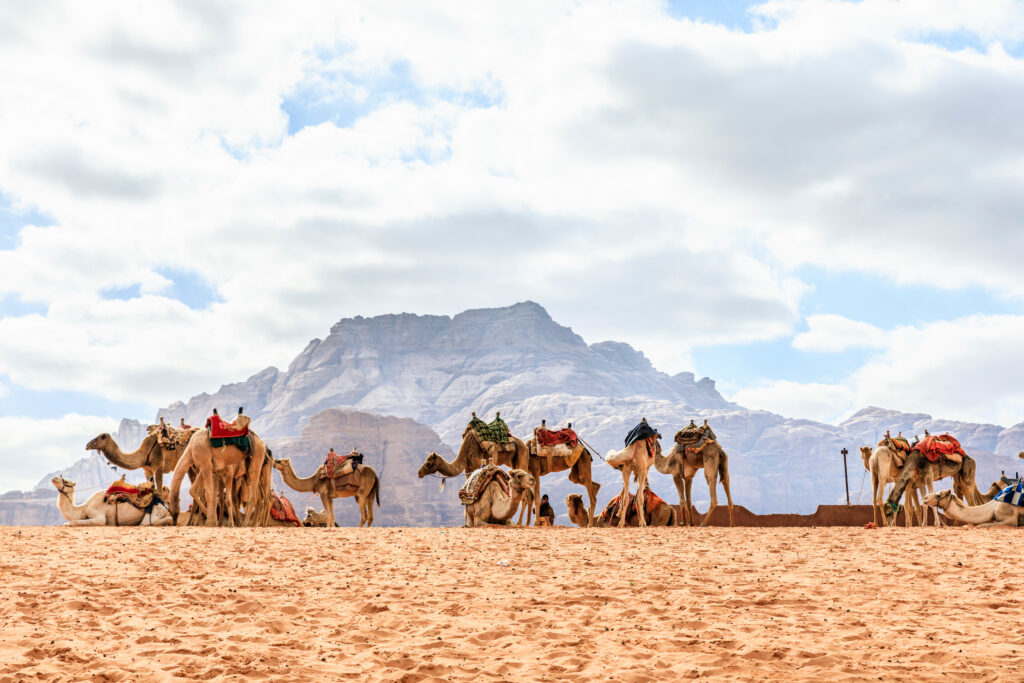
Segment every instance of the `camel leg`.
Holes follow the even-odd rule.
[[[593,526],[594,512],[595,512],[597,495],[599,485],[591,480],[587,483],[586,487],[588,492],[589,502],[588,522],[587,527]]]
[[[333,505],[333,498],[328,492],[320,496],[324,504],[324,509],[327,516],[327,525],[329,528],[338,526],[335,520]]]
[[[532,521],[532,517],[535,516],[535,520],[534,524],[538,526],[540,525],[540,508],[541,502],[540,483],[541,479],[539,466],[535,477],[534,494],[531,508],[531,517],[528,517],[527,524],[530,525]]]
[[[693,526],[694,521],[695,521],[692,513],[693,509],[692,496],[692,487],[693,473],[691,475],[685,478],[685,482],[686,504],[684,512],[686,519],[686,526]]]
[[[645,510],[645,499],[644,492],[647,486],[647,472],[646,469],[638,479],[638,492],[634,501],[634,506],[638,516],[639,526],[646,529],[647,525]]]
[[[729,478],[728,470],[727,466],[723,467],[721,467],[720,475],[720,480],[726,495],[729,513],[730,527],[734,527],[733,504],[731,497]]]
[[[220,503],[217,488],[217,477],[211,473],[208,477],[203,474],[205,492],[206,510],[207,513],[205,523],[206,527],[212,527],[219,526],[219,513]]]
[[[686,494],[685,493],[685,479],[678,475],[673,475],[673,482],[677,489],[679,499],[680,515],[683,519],[677,518],[676,525],[681,525],[685,519]]]
[[[710,500],[708,509],[700,525],[702,527],[707,525],[713,511],[717,506],[717,467],[710,468],[706,467],[704,470],[710,496]]]
[[[623,466],[622,471],[624,484],[623,485],[623,490],[620,497],[620,504],[619,527],[625,527],[628,513],[629,485],[630,470]]]
[[[107,521],[105,516],[101,517],[89,518],[81,520],[76,520],[68,522],[69,526],[107,526]]]

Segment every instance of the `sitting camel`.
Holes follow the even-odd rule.
[[[507,524],[518,508],[526,490],[533,489],[536,483],[535,479],[530,473],[520,469],[513,469],[509,474],[509,494],[506,494],[498,480],[491,480],[480,493],[476,501],[465,505],[466,527],[477,527],[489,524]]]
[[[580,527],[592,526],[599,528],[609,527],[602,514],[590,520],[581,494],[569,494],[565,500],[570,521]],[[677,513],[675,508],[663,500],[651,515],[648,525],[653,527],[662,526],[677,526]],[[631,527],[639,527],[639,520],[635,506],[631,506],[626,526]]]
[[[328,518],[324,510],[317,511],[310,507],[306,507],[306,514],[303,520],[303,526],[308,527],[328,527]]]
[[[360,527],[373,525],[373,506],[374,500],[380,508],[379,490],[380,486],[379,478],[371,467],[364,465],[358,466],[358,471],[330,479],[320,478],[320,469],[314,472],[312,476],[304,478],[297,477],[288,458],[272,461],[273,467],[281,472],[282,478],[288,486],[299,492],[314,492],[320,496],[329,526],[336,527],[333,504],[333,498],[355,497],[360,511]]]
[[[1019,527],[1024,519],[1024,508],[1005,502],[993,500],[978,506],[964,506],[950,489],[927,495],[923,500],[924,505],[934,506],[942,510],[950,518],[957,521],[982,527],[989,526],[1000,526]]]
[[[140,509],[128,502],[104,502],[105,491],[98,491],[88,498],[84,504],[76,506],[73,499],[76,483],[59,476],[50,480],[59,492],[58,506],[62,514],[68,521],[67,526],[162,526],[173,525],[174,521],[169,509],[159,499],[155,499],[148,509]]]

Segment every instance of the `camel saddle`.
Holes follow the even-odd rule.
[[[576,463],[585,450],[584,446],[578,442],[572,446],[567,442],[558,443],[553,445],[543,445],[534,440],[529,440],[528,445],[531,457],[537,457],[546,459],[549,473],[555,471],[553,465],[555,460],[559,459],[563,461],[565,469],[571,469]]]
[[[510,496],[509,474],[495,464],[487,464],[474,471],[459,490],[459,497],[462,504],[467,505],[476,502],[487,485],[493,481],[498,482],[506,496]]]
[[[270,512],[272,518],[278,521],[284,522],[288,522],[297,527],[301,527],[302,523],[298,519],[291,503],[284,495],[279,495],[272,492],[272,500]]]
[[[962,448],[958,440],[947,433],[939,436],[931,435],[926,436],[914,446],[919,451],[930,461],[935,463],[944,457],[952,462],[961,463],[962,457],[967,455]]]
[[[489,424],[480,419],[474,415],[469,424],[469,425],[476,433],[480,441],[487,441],[499,444],[506,444],[510,445],[511,439],[507,424],[498,416]]]
[[[644,503],[645,516],[649,517],[664,501],[649,488],[645,488],[644,493]],[[621,493],[610,501],[602,512],[600,516],[606,523],[616,518],[620,511],[620,503]],[[635,502],[636,494],[630,494],[628,502],[628,506],[633,506]],[[628,519],[629,513],[626,514]]]
[[[147,434],[157,433],[157,445],[164,450],[176,450],[177,448],[186,446],[188,442],[195,430],[190,427],[181,428],[177,428],[161,423],[162,424],[151,425],[147,427]]]
[[[901,468],[904,466],[906,457],[913,449],[908,440],[903,436],[891,437],[888,432],[878,444],[879,448],[883,446],[889,449],[893,454],[896,467]]]
[[[661,436],[659,432],[648,424],[645,418],[633,428],[632,428],[625,438],[625,446],[627,447],[641,440],[653,437],[661,438]]]
[[[153,483],[148,481],[141,484],[137,487],[128,485],[123,477],[109,486],[104,495],[104,503],[121,503],[126,502],[131,504],[136,508],[144,510],[149,508],[155,497]]]
[[[363,464],[364,455],[353,450],[350,454],[340,455],[332,451],[327,456],[322,466],[318,469],[317,476],[320,479],[328,479],[343,478],[358,471],[359,466]]]
[[[1019,479],[1000,491],[994,498],[995,501],[1008,503],[1018,507],[1024,507],[1024,480]]]
[[[249,454],[252,450],[249,432],[250,417],[239,414],[235,421],[229,423],[223,420],[218,414],[214,413],[206,420],[206,426],[208,430],[211,446],[217,448],[232,445],[237,446],[244,454]]]

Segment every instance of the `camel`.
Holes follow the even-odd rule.
[[[335,477],[333,481],[319,478],[319,468],[312,476],[304,478],[297,477],[288,458],[272,461],[273,467],[281,472],[282,478],[289,487],[300,492],[315,492],[320,496],[329,526],[336,527],[333,503],[333,498],[355,497],[360,511],[360,520],[359,527],[373,525],[373,501],[380,507],[379,493],[380,489],[379,479],[372,467],[360,465],[357,472],[340,477]],[[358,478],[359,485],[350,484],[348,477]]]
[[[645,439],[639,439],[620,451],[609,450],[607,455],[606,462],[613,467],[621,471],[623,478],[623,487],[620,500],[629,501],[630,475],[634,475],[638,485],[638,492],[642,492],[647,486],[648,472],[655,459],[661,455],[661,446],[657,436],[652,436]],[[642,507],[642,505],[637,506],[621,505],[618,526],[622,527],[626,526],[627,508],[632,507]],[[639,527],[646,527],[647,523],[642,508],[638,511]],[[645,417],[641,422],[646,423]]]
[[[176,440],[175,449],[162,449],[159,445],[159,434],[152,430],[143,440],[139,448],[131,453],[123,453],[110,433],[103,433],[92,439],[84,449],[98,451],[112,464],[127,470],[143,469],[147,479],[153,481],[157,491],[162,488],[162,475],[173,471],[195,429],[185,430],[183,437]]]
[[[520,469],[512,469],[509,475],[509,484],[510,492],[507,496],[498,481],[492,479],[480,493],[476,501],[465,505],[466,527],[477,527],[489,524],[507,524],[520,505],[521,500],[526,490],[535,488],[536,480],[530,473]]]
[[[897,457],[893,450],[885,445],[876,447],[873,451],[868,445],[860,448],[865,468],[871,474],[873,495],[872,499],[873,515],[873,523],[877,526],[879,513],[882,513],[883,521],[887,520],[882,510],[886,484],[895,482],[902,471],[902,467],[896,465]],[[911,489],[907,497],[907,508],[905,516],[905,527],[912,527],[914,518],[918,520],[919,525],[924,526],[925,522],[923,509],[920,503],[920,490],[918,485],[910,484]]]
[[[964,455],[959,463],[943,458],[936,462],[929,461],[922,452],[915,449],[907,456],[903,470],[900,474],[882,509],[886,524],[891,526],[890,518],[895,518],[899,502],[906,488],[916,479],[923,481],[925,489],[929,495],[933,493],[933,482],[946,477],[953,477],[953,491],[973,505],[981,501],[981,495],[977,488],[975,480],[976,462],[970,456]],[[941,522],[936,511],[935,516],[935,526],[941,526]]]
[[[463,474],[468,478],[471,473],[493,459],[497,465],[528,470],[535,479],[535,488],[529,497],[524,497],[523,511],[527,511],[527,525],[535,512],[539,519],[540,493],[540,478],[545,475],[566,470],[563,458],[552,458],[549,466],[549,459],[530,455],[528,446],[517,437],[510,437],[515,445],[515,453],[498,449],[490,452],[483,444],[473,429],[468,426],[463,434],[463,441],[455,460],[450,462],[432,451],[418,470],[418,477],[422,478],[430,474],[439,473],[444,477],[453,477]],[[592,479],[592,455],[586,449],[569,471],[569,480],[586,488],[591,501],[590,508],[592,515],[600,485]],[[521,524],[523,515],[521,511],[519,518]]]
[[[603,528],[609,525],[600,515],[595,518],[590,518],[583,502],[581,494],[569,494],[565,501],[570,521],[580,527],[588,527]],[[650,516],[649,526],[677,526],[677,513],[674,507],[663,501]],[[627,527],[639,527],[639,518],[633,505],[627,520]]]
[[[59,477],[54,477],[51,481],[59,493],[58,506],[62,514],[68,521],[65,526],[162,526],[173,525],[174,519],[164,503],[155,501],[147,510],[142,510],[127,502],[116,503],[104,501],[105,491],[98,491],[88,498],[84,504],[76,507],[74,500],[75,482]]]
[[[224,511],[229,526],[234,526],[239,522],[246,526],[266,526],[270,508],[270,474],[268,465],[270,451],[254,431],[248,431],[252,451],[247,455],[237,445],[226,445],[214,448],[211,443],[208,430],[201,429],[194,432],[181,458],[175,467],[171,487],[171,512],[177,517],[180,501],[180,486],[185,475],[194,466],[199,472],[191,487],[202,490],[201,496],[193,495],[193,499],[201,498],[206,526],[217,526]],[[240,414],[236,421],[248,426],[248,417]],[[242,504],[246,507],[244,517],[238,518]]]
[[[1016,506],[1010,503],[992,500],[979,506],[966,506],[961,503],[951,490],[944,490],[937,493],[931,493],[922,500],[924,504],[942,509],[946,516],[961,523],[976,525],[980,527],[997,526],[1019,527],[1024,519],[1024,507]]]
[[[326,527],[328,526],[327,522],[328,518],[324,510],[316,511],[311,507],[307,507],[305,517],[303,520],[303,526],[308,527]]]
[[[720,479],[727,498],[729,512],[730,526],[734,526],[733,507],[729,483],[728,456],[716,441],[710,440],[695,448],[676,443],[666,458],[662,456],[659,448],[654,460],[654,466],[659,473],[671,475],[679,495],[679,504],[687,526],[692,526],[693,522],[692,482],[697,471],[703,468],[710,494],[709,506],[700,526],[706,526],[713,511],[717,506],[717,481]]]

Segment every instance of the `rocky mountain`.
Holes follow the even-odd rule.
[[[842,450],[846,447],[851,500],[869,501],[869,483],[857,447],[876,443],[887,429],[909,436],[950,431],[978,461],[978,484],[983,489],[1002,472],[1024,471],[1015,454],[1024,447],[1024,423],[1009,427],[953,421],[873,407],[865,408],[837,426],[788,418],[764,411],[748,410],[723,399],[711,379],[696,380],[690,372],[671,376],[656,370],[643,354],[620,342],[587,343],[569,328],[556,324],[538,304],[527,302],[504,308],[468,311],[452,317],[403,314],[340,320],[324,340],[313,339],[285,371],[270,367],[244,381],[171,405],[158,413],[175,424],[180,418],[201,425],[214,406],[229,414],[242,404],[253,418],[253,426],[280,456],[292,457],[299,475],[313,470],[329,447],[347,449],[357,444],[382,476],[384,510],[376,513],[378,524],[459,524],[462,518],[453,486],[440,495],[436,480],[419,481],[414,472],[431,449],[450,457],[473,410],[489,420],[498,410],[516,435],[526,436],[545,418],[552,427],[570,422],[599,454],[622,447],[623,436],[642,416],[661,430],[667,448],[674,432],[692,420],[709,420],[729,456],[733,500],[756,512],[810,512],[819,504],[846,502]],[[96,455],[77,464],[80,487],[104,484],[116,477]],[[561,513],[566,493],[582,491],[563,474],[546,477],[541,484]],[[603,486],[598,502],[603,504],[621,489],[621,475],[597,460],[593,475]],[[136,448],[145,426],[126,419],[116,435],[124,450]],[[679,499],[670,478],[652,472],[653,489],[672,503]],[[337,505],[346,523],[359,519],[350,500]],[[693,490],[699,508],[709,498],[700,474]],[[307,501],[289,492],[301,514]]]

